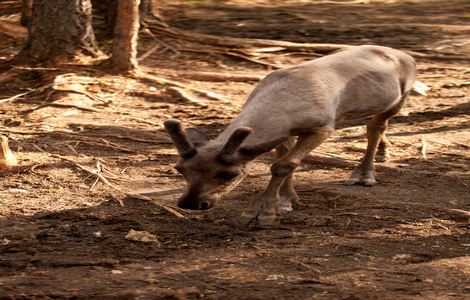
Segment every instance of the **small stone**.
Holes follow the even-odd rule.
[[[149,243],[158,243],[159,245],[159,242],[156,236],[155,235],[145,231],[138,231],[131,229],[127,234],[125,238],[128,240],[140,242]]]

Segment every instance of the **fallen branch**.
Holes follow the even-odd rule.
[[[246,82],[259,81],[264,78],[264,75],[237,74],[226,73],[208,72],[178,72],[176,76],[191,79],[200,81],[219,82],[225,82],[229,81],[236,82]]]
[[[467,56],[458,56],[442,54],[437,54],[439,53],[433,54],[422,53],[415,51],[408,50],[404,50],[402,51],[416,58],[421,58],[435,60],[453,60],[470,61],[470,58]]]
[[[162,26],[162,22],[157,20],[150,20],[151,29],[168,36],[187,39],[186,40],[194,42],[226,47],[240,48],[257,47],[277,47],[289,50],[300,50],[304,51],[306,50],[321,53],[328,53],[345,48],[350,47],[350,45],[342,44],[307,43],[299,43],[275,40],[263,39],[240,38],[225,36],[217,36],[192,32],[189,32],[172,27],[167,26]]]
[[[230,56],[249,61],[250,62],[274,69],[279,69],[283,67],[277,65],[266,62],[253,58],[250,57],[250,54],[246,53],[242,53],[242,51],[227,50],[219,47],[210,47],[204,46],[206,47],[192,48],[182,48],[178,50],[186,52],[205,53],[216,53],[228,56]]]

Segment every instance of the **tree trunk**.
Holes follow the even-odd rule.
[[[113,36],[114,29],[116,22],[117,4],[117,0],[91,0],[92,8],[94,12],[94,16],[98,16],[97,20],[102,17],[103,21],[100,25],[101,32],[101,36],[107,39],[111,39]]]
[[[117,71],[124,72],[131,72],[137,68],[137,42],[139,26],[139,6],[140,0],[118,0],[118,6],[116,24],[114,31],[113,50],[111,61],[113,66]]]
[[[139,6],[140,16],[140,25],[143,26],[141,27],[146,26],[146,22],[148,18],[152,18],[154,16],[153,9],[152,1],[150,0],[141,0],[140,7]]]
[[[22,26],[28,26],[29,23],[31,19],[32,14],[32,10],[33,0],[22,0],[22,9],[20,22]]]
[[[91,5],[90,0],[34,0],[31,21],[28,27],[29,34],[27,42],[17,57],[18,61],[57,63],[77,60],[85,55],[97,56],[102,53],[97,46],[92,25]]]

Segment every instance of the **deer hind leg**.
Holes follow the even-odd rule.
[[[390,158],[390,152],[388,148],[389,148],[391,144],[387,138],[385,133],[388,127],[388,119],[385,123],[385,127],[384,131],[381,136],[377,151],[375,155],[375,161],[378,162],[385,162],[389,160]]]
[[[280,202],[280,191],[282,186],[288,177],[291,176],[295,169],[300,163],[303,158],[312,150],[323,142],[333,131],[333,127],[323,127],[311,133],[299,135],[298,139],[294,147],[285,155],[279,159],[272,165],[271,170],[272,176],[267,188],[258,198],[250,202],[249,206],[242,214],[239,222],[243,225],[247,225],[253,222],[262,227],[271,225],[275,220]],[[290,183],[286,183],[288,187]]]
[[[367,135],[368,145],[364,156],[361,162],[353,171],[349,179],[345,181],[345,185],[353,185],[358,183],[362,183],[366,186],[372,186],[376,184],[373,162],[375,156],[378,150],[385,153],[388,141],[385,136],[385,131],[387,127],[388,119],[397,113],[403,105],[405,98],[404,96],[401,101],[395,106],[386,112],[377,114],[367,123]]]
[[[280,188],[279,194],[280,196],[280,201],[278,209],[278,213],[285,213],[289,212],[293,210],[293,205],[298,204],[299,198],[294,188],[293,183],[293,173],[292,173],[286,177]],[[280,145],[276,149],[276,156],[277,160],[278,160],[285,156],[294,146],[295,142],[295,138],[291,137],[287,141]]]

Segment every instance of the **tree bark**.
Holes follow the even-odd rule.
[[[23,26],[28,26],[29,23],[31,19],[32,14],[32,10],[33,0],[22,0],[22,9],[20,23]]]
[[[17,61],[57,63],[77,60],[85,55],[97,56],[102,53],[97,46],[94,33],[92,26],[92,17],[90,0],[34,0],[33,4],[32,17],[28,29],[29,34],[28,39],[24,47],[17,56]]]
[[[138,67],[137,58],[137,42],[139,26],[139,8],[140,0],[118,0],[118,6],[116,24],[114,31],[113,50],[111,61],[114,69],[121,72],[131,72]]]

